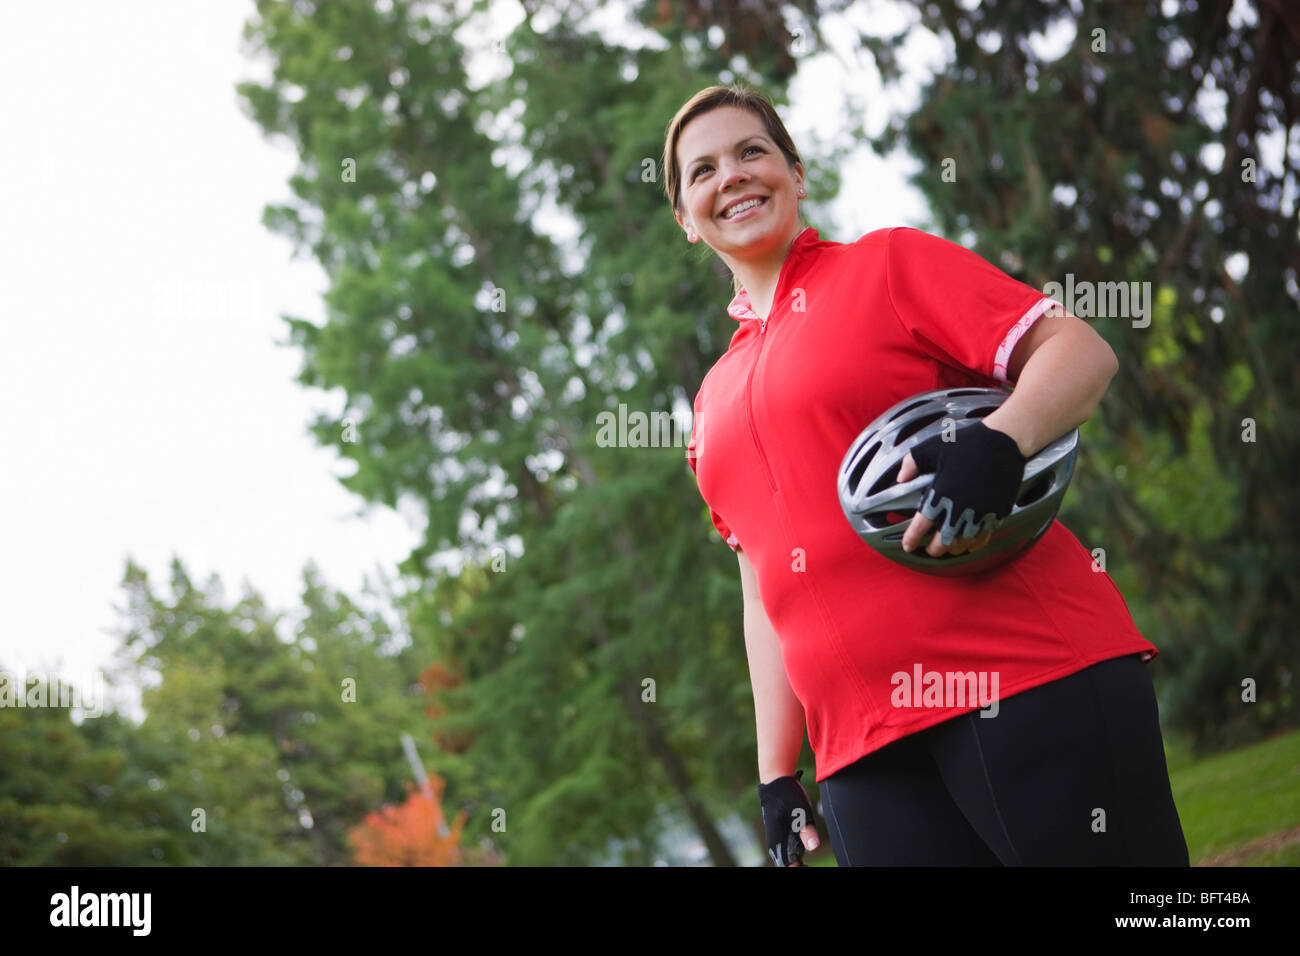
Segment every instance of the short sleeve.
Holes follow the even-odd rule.
[[[921,349],[939,361],[968,369],[1006,383],[1007,367],[1016,344],[1035,321],[1059,303],[1030,286],[1014,278],[963,246],[908,226],[891,229],[886,250],[886,274],[888,294],[900,324]]]
[[[711,520],[718,533],[733,551],[740,551],[740,546],[736,537],[719,514],[710,507],[709,511]],[[692,472],[696,474],[696,461],[697,457],[696,448],[695,421],[698,421],[698,408],[692,423],[692,433],[687,448],[687,460]]]

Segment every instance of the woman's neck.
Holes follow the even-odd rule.
[[[752,258],[731,263],[731,268],[748,295],[751,309],[764,321],[770,313],[784,263],[795,240],[807,226],[799,225],[788,239],[765,254],[761,254]]]

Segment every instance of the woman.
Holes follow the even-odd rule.
[[[965,385],[1017,387],[979,426],[979,439],[934,449],[935,489],[942,478],[954,515],[991,496],[1004,516],[1015,494],[988,477],[1020,473],[1027,457],[1090,417],[1118,366],[1112,350],[1086,323],[958,245],[910,228],[878,229],[848,244],[828,241],[800,222],[798,200],[806,195],[803,164],[769,100],[737,85],[703,89],[681,108],[668,126],[664,158],[666,194],[688,241],[710,245],[733,272],[735,334],[699,388],[688,458],[717,530],[739,556],[747,651],[756,711],[760,800],[773,862],[792,866],[819,842],[807,794],[794,773],[806,723],[834,854],[840,865],[1188,865],[1188,854],[1169,784],[1154,692],[1144,664],[1159,652],[1138,631],[1116,586],[1059,520],[1023,558],[976,575],[951,579],[916,573],[878,555],[858,538],[842,514],[835,486],[838,464],[863,427],[890,406],[922,391]],[[977,675],[998,690],[995,703],[898,691],[921,674]],[[954,540],[918,512],[907,527],[904,546],[957,554],[984,548],[992,531]],[[898,481],[921,473],[909,454]]]

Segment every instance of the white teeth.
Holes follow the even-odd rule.
[[[731,208],[724,213],[722,217],[728,219],[733,217],[737,214],[761,203],[762,199],[752,199],[739,204]]]

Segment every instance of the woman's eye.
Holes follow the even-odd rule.
[[[697,178],[703,170],[711,168],[708,164],[702,164],[696,168],[691,177],[692,181]],[[746,155],[751,149],[761,153],[766,152],[756,145],[751,145],[742,150],[742,156]]]

